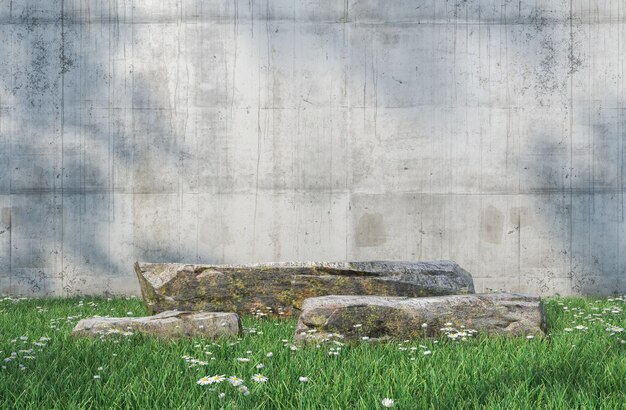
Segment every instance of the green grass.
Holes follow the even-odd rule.
[[[0,360],[17,352],[17,358],[0,364],[7,367],[0,370],[0,408],[36,409],[114,408],[165,409],[382,409],[381,399],[392,398],[397,409],[429,409],[482,408],[505,409],[530,408],[600,408],[613,409],[626,408],[626,345],[619,341],[626,338],[626,332],[611,335],[606,329],[608,324],[626,328],[625,299],[553,298],[545,301],[551,336],[547,340],[519,338],[513,339],[479,337],[464,342],[442,339],[371,345],[367,343],[342,346],[338,356],[327,354],[333,345],[312,346],[294,351],[290,349],[295,320],[260,320],[250,317],[243,317],[245,335],[239,340],[180,340],[169,343],[138,335],[100,340],[72,338],[69,333],[79,318],[97,315],[125,316],[131,310],[136,317],[147,314],[139,299],[85,298],[0,300]],[[196,383],[201,377],[218,374],[243,378],[250,392],[247,397],[227,382],[203,386]],[[183,359],[184,354],[209,363],[193,367]],[[266,383],[256,383],[250,379],[257,372],[270,378]],[[51,338],[44,348],[32,345],[43,336]],[[251,358],[249,363],[236,362],[239,357]],[[299,382],[300,375],[309,377],[309,383]],[[266,365],[260,371],[254,367],[259,363]],[[432,355],[423,355],[424,348],[432,351]],[[576,329],[575,325],[585,325],[587,330]],[[32,353],[18,351],[32,348]]]

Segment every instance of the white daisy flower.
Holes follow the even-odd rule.
[[[236,376],[232,376],[228,378],[228,381],[234,386],[238,386],[242,385],[243,382],[244,381]]]
[[[208,378],[209,382],[209,384],[218,383],[222,382],[222,381],[226,380],[225,375],[215,375]]]
[[[197,381],[197,384],[202,385],[206,385],[212,383],[209,381],[209,377],[205,376],[206,377],[203,377]]]

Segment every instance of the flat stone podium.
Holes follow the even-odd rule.
[[[135,271],[139,280],[143,298],[149,311],[153,314],[169,310],[250,313],[290,316],[299,314],[303,301],[308,298],[330,295],[369,295],[419,297],[474,293],[472,276],[453,261],[402,262],[398,261],[371,261],[366,262],[295,262],[240,265],[204,265],[149,263],[135,263]]]

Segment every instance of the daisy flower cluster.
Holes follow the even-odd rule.
[[[42,352],[47,345],[47,343],[51,340],[49,337],[45,336],[33,341],[27,336],[20,336],[9,341],[12,344],[18,345],[18,347],[24,347],[33,346],[28,348],[17,349],[17,351],[12,351],[9,356],[5,357],[2,362],[1,369],[5,369],[15,362],[20,370],[26,370],[27,367],[24,363],[20,363],[20,359],[25,360],[36,360],[36,355],[35,351]]]
[[[263,331],[258,330],[255,327],[247,328],[244,327],[243,330],[244,333],[251,335],[263,335]]]
[[[236,391],[245,396],[250,395],[251,391],[249,387],[245,384],[246,379],[236,375],[228,376],[224,374],[217,374],[210,376],[204,376],[197,380],[197,384],[203,386],[211,386],[210,391],[216,391],[216,386],[223,383],[234,387]],[[232,359],[237,363],[243,365],[253,365],[258,372],[265,368],[264,364],[253,360],[254,352],[248,349],[242,357],[236,357]],[[255,373],[248,380],[255,385],[264,384],[270,379],[265,375],[261,373]],[[201,348],[208,349],[212,347],[218,348],[229,348],[239,343],[239,339],[237,342],[226,342],[222,345],[218,344],[214,342],[210,345],[203,346],[199,344],[194,345],[195,348]],[[207,362],[195,359],[191,356],[185,355],[181,357],[188,363],[190,363],[189,367],[194,367],[208,364]],[[269,359],[273,357],[274,353],[270,351],[263,354],[265,358]],[[226,392],[222,391],[218,396],[221,400],[226,397]],[[214,355],[209,351],[204,351],[205,354]],[[216,360],[212,356],[210,360]]]
[[[342,345],[344,344],[338,341],[345,339],[344,335],[337,333],[320,333],[315,329],[311,329],[304,332],[299,333],[299,336],[301,336],[305,342],[315,342],[317,343],[316,347],[318,348],[325,343]],[[287,342],[286,340],[283,340],[283,344]]]
[[[200,378],[197,382],[198,385],[207,385],[218,384],[225,381],[234,387],[237,387],[237,390],[245,396],[249,396],[250,392],[248,387],[244,385],[244,379],[240,378],[237,376],[231,376],[227,378],[225,375],[216,375],[212,376],[207,376]],[[251,378],[251,380],[257,383],[264,383],[268,381],[268,377],[261,374],[254,374]],[[224,398],[226,393],[221,393],[219,398]]]
[[[207,361],[203,361],[192,357],[187,355],[184,355],[180,357],[185,360],[186,363],[188,363],[188,368],[190,368],[198,366],[205,366],[209,364]]]
[[[96,308],[98,306],[95,302],[91,301],[87,303],[87,307],[88,306],[92,308]],[[84,307],[84,301],[82,300],[80,300],[78,304],[75,306],[80,307]]]
[[[250,309],[250,314],[257,319],[261,319],[265,318],[270,315],[273,315],[273,311],[272,307],[268,306],[264,307],[266,308],[258,308],[260,307]]]
[[[263,307],[254,307],[250,309],[250,314],[257,319],[261,319],[266,318],[270,316],[277,316],[275,315],[283,316],[286,314],[283,308],[279,306],[276,311],[270,306]]]
[[[451,340],[457,340],[466,341],[470,337],[474,336],[479,332],[474,329],[467,329],[462,324],[459,329],[455,328],[451,322],[449,322],[444,324],[444,327],[439,329],[442,332]]]
[[[83,314],[78,314],[74,316],[69,316],[60,318],[56,318],[50,319],[49,323],[49,327],[54,330],[60,330],[64,325],[73,326],[75,325],[77,321],[81,319],[82,315]]]
[[[15,298],[8,296],[6,296],[1,299],[0,298],[0,302],[7,302],[18,303],[22,301],[26,301],[30,299],[26,297],[21,297]]]
[[[415,355],[419,355],[421,352],[421,356],[428,356],[432,355],[432,351],[426,346],[421,344],[417,346],[407,346],[410,342],[410,340],[405,340],[400,342],[398,346],[398,351],[406,351],[409,355],[409,359],[412,361],[417,360]],[[434,345],[438,343],[438,341],[433,341]]]
[[[556,304],[560,307],[565,314],[571,316],[571,325],[562,330],[567,333],[578,332],[587,332],[591,326],[596,327],[600,326],[608,333],[610,337],[615,337],[620,344],[626,344],[625,328],[614,323],[624,319],[624,310],[626,303],[626,296],[606,298],[603,302],[610,302],[611,306],[593,306],[588,309],[584,309],[579,307],[566,305],[563,300],[556,300]],[[594,303],[601,303],[601,301],[597,301]]]
[[[122,330],[112,328],[104,329],[97,331],[100,340],[106,340],[113,336],[122,336],[127,338],[136,334],[133,331],[132,327],[127,327],[125,331],[120,331]],[[119,343],[119,339],[116,338],[112,340],[115,343]]]

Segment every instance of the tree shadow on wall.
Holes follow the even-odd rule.
[[[156,224],[158,216],[133,197],[139,193],[161,198],[180,192],[180,174],[165,175],[158,172],[165,166],[181,170],[189,154],[181,142],[185,137],[176,133],[175,105],[181,97],[170,95],[166,68],[153,66],[151,71],[138,72],[133,66],[132,50],[126,48],[132,37],[132,25],[120,24],[120,16],[111,11],[104,22],[86,6],[69,1],[54,1],[41,5],[13,5],[10,11],[0,8],[0,31],[5,40],[0,46],[0,133],[2,172],[4,176],[0,182],[2,217],[0,231],[0,293],[36,295],[66,295],[85,292],[104,293],[120,290],[121,271],[131,273],[135,247],[153,249],[150,238],[135,238],[134,220],[142,215],[145,224]],[[173,261],[180,260],[180,254],[161,249],[162,255]],[[120,266],[119,260],[129,260],[128,265]]]

